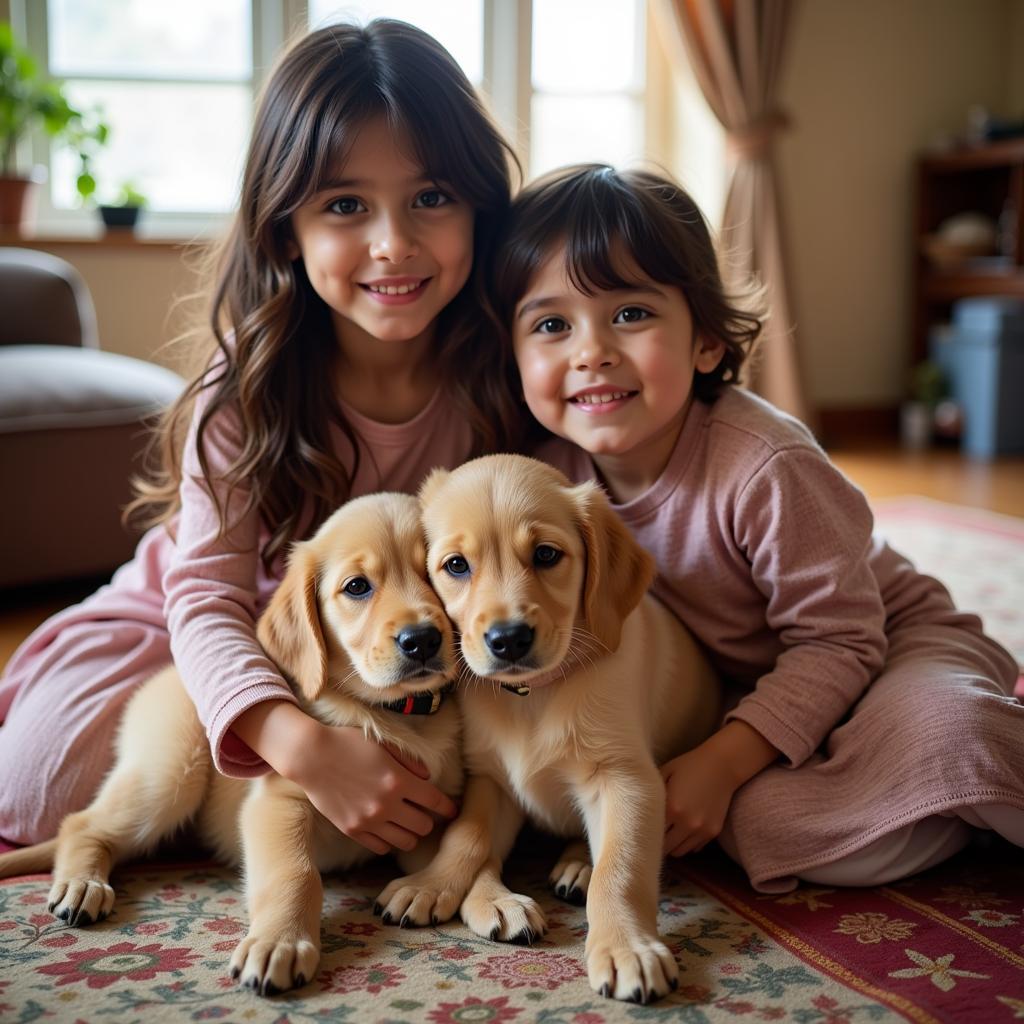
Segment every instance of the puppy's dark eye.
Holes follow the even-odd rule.
[[[371,592],[372,588],[368,580],[360,575],[347,581],[342,588],[344,593],[351,597],[360,598],[368,596]]]
[[[470,568],[466,559],[460,555],[453,555],[446,560],[443,564],[444,570],[450,575],[454,577],[461,577],[469,574]]]
[[[535,566],[545,568],[553,566],[559,562],[563,556],[563,552],[556,548],[550,545],[542,544],[535,549],[533,560]]]

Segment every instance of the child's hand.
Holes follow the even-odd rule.
[[[721,833],[734,794],[739,787],[776,759],[779,751],[754,729],[742,721],[735,720],[728,723],[698,747],[666,763],[660,770],[666,785],[666,828],[663,852],[676,857],[699,850]]]
[[[231,729],[281,775],[303,788],[312,805],[341,831],[374,853],[385,854],[393,848],[409,850],[435,826],[431,813],[450,818],[458,813],[455,804],[427,779],[425,767],[395,750],[367,739],[359,728],[325,726],[288,701],[274,700],[253,706],[236,719]]]
[[[666,763],[660,770],[666,786],[666,829],[662,853],[679,856],[698,851],[717,836],[722,830],[736,786],[730,774],[722,773],[716,759],[708,754],[704,747],[699,747]]]
[[[312,804],[341,831],[374,853],[385,854],[393,848],[410,851],[435,825],[431,812],[453,818],[458,811],[453,802],[426,778],[426,770],[421,764],[391,747],[386,747],[366,738],[360,729],[348,727],[331,727],[316,723],[319,728],[289,777],[305,791]]]

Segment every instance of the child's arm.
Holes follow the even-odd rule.
[[[742,721],[734,720],[727,723],[701,745],[663,765],[661,771],[666,787],[666,829],[663,852],[676,856],[699,850],[721,832],[734,794],[738,788],[777,758],[779,751],[753,728]]]
[[[163,578],[166,617],[174,660],[205,727],[217,770],[234,777],[253,777],[273,768],[302,787],[312,802],[334,825],[375,852],[383,852],[382,845],[410,848],[434,824],[421,807],[452,816],[455,807],[435,786],[419,777],[419,766],[404,764],[357,730],[326,727],[298,708],[294,695],[257,640],[255,626],[258,610],[260,518],[255,508],[243,515],[247,489],[237,487],[228,501],[228,535],[220,538],[216,508],[202,477],[194,437],[197,409],[183,459],[180,512],[174,554]],[[212,475],[222,474],[241,447],[241,428],[234,411],[223,409],[215,415],[203,437]],[[226,486],[218,484],[218,493],[226,496]]]
[[[753,474],[731,505],[729,545],[743,558],[753,586],[763,602],[760,609],[749,603],[737,624],[752,631],[748,648],[764,667],[749,663],[758,674],[755,687],[726,715],[726,721],[742,720],[777,748],[786,767],[797,767],[810,757],[863,694],[886,661],[887,646],[885,606],[873,568],[873,519],[865,498],[817,448],[799,447],[776,452]]]
[[[232,731],[263,758],[276,772],[300,786],[320,813],[351,838],[377,854],[385,854],[393,848],[411,851],[420,837],[427,835],[435,824],[428,811],[453,818],[458,810],[450,799],[427,780],[424,767],[396,750],[367,739],[360,729],[327,726],[305,714],[298,706],[287,701],[266,701],[247,710],[233,722]]]

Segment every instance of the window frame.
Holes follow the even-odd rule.
[[[648,61],[650,48],[649,43],[650,23],[649,14],[650,0],[631,0],[634,4],[634,63],[637,73],[630,87],[626,89],[602,89],[579,92],[551,90],[534,87],[531,66],[528,79],[530,99],[526,119],[531,128],[534,124],[533,112],[536,100],[545,98],[558,99],[595,99],[617,97],[625,98],[636,112],[640,126],[640,147],[642,152],[648,152],[651,121],[647,114],[651,83]],[[533,166],[533,141],[531,136],[528,148],[530,176],[534,176],[539,172]],[[528,35],[532,41],[532,19]]]

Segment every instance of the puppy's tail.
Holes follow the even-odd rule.
[[[0,854],[0,878],[8,878],[21,875],[48,872],[53,868],[58,839],[53,838],[40,843]]]

